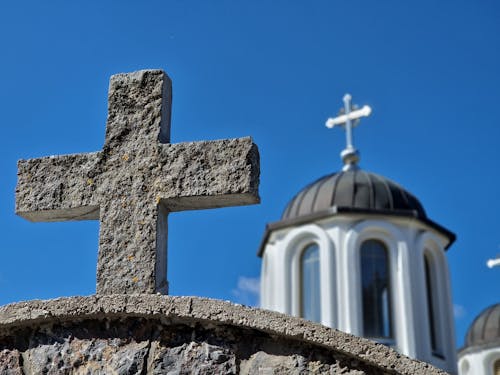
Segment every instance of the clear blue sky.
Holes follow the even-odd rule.
[[[4,1],[0,6],[0,109],[1,113],[0,204],[0,304],[27,299],[94,294],[98,233],[98,222],[44,223],[32,224],[13,214],[17,159],[101,150],[104,138],[108,79],[112,74],[147,68],[163,68],[173,80],[174,99],[172,125],[172,142],[252,136],[261,151],[261,204],[256,206],[176,213],[169,217],[169,278],[172,294],[205,296],[253,304],[252,281],[260,275],[260,259],[255,256],[266,223],[278,220],[288,200],[308,182],[340,168],[339,153],[344,143],[344,133],[324,128],[326,117],[337,114],[343,94],[350,91],[356,103],[372,105],[374,114],[355,130],[355,142],[362,154],[361,167],[398,181],[421,200],[431,218],[457,233],[458,239],[448,253],[456,314],[457,342],[461,345],[467,325],[485,307],[500,300],[500,268],[487,269],[484,262],[500,253],[500,129],[497,111],[500,101],[500,7],[496,1],[423,0],[419,1],[176,1]]]

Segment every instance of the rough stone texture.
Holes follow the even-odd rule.
[[[221,301],[189,297],[171,297],[156,295],[102,295],[98,296],[64,298],[47,301],[33,301],[8,305],[0,308],[0,374],[264,374],[446,374],[428,364],[410,359],[385,346],[300,319],[269,311],[250,308]]]
[[[170,144],[171,81],[163,71],[151,70],[111,76],[109,92],[109,103],[105,142],[102,151],[93,153],[46,157],[19,161],[16,194],[16,213],[30,221],[53,221],[100,219],[99,252],[97,271],[97,294],[134,293],[168,293],[166,277],[167,213],[173,211],[258,203],[259,157],[257,148],[250,138]]]
[[[19,351],[15,349],[7,350],[9,349],[5,349],[0,351],[0,374],[7,375],[19,375],[23,374],[21,367],[21,355]]]
[[[62,330],[60,326],[51,326],[36,332],[32,337],[25,352],[23,353],[24,373],[31,374],[98,373],[107,374],[115,372],[121,374],[141,374],[147,366],[146,359],[149,352],[149,341],[139,342],[139,343],[123,338],[93,338],[87,337],[81,338],[79,329],[75,329],[77,337],[74,331]]]

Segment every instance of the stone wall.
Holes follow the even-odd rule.
[[[189,297],[171,297],[155,295],[112,295],[63,298],[47,301],[34,301],[8,305],[0,308],[0,374],[272,374],[445,374],[427,364],[407,358],[384,346],[300,319],[268,311],[250,308],[221,301]]]

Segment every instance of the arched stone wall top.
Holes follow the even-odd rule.
[[[0,307],[0,343],[13,332],[19,329],[33,328],[53,324],[71,323],[77,326],[81,322],[111,320],[117,321],[132,318],[141,318],[158,321],[163,327],[177,324],[192,325],[200,325],[208,328],[226,326],[236,330],[260,332],[271,336],[278,340],[292,340],[300,346],[317,346],[319,350],[324,350],[351,358],[353,362],[379,370],[375,373],[420,374],[445,374],[445,372],[434,368],[429,364],[410,359],[385,346],[304,320],[270,311],[252,308],[223,301],[192,297],[175,297],[155,295],[109,295],[103,296],[74,297],[16,303]],[[245,346],[244,339],[239,345]]]

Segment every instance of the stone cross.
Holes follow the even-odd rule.
[[[53,156],[19,161],[16,194],[16,214],[33,221],[100,220],[100,227],[96,293],[103,294],[168,293],[167,274],[167,213],[176,211],[258,203],[259,157],[257,146],[248,138],[170,144],[171,82],[168,76],[161,70],[145,70],[111,77],[108,98],[108,114],[104,146],[102,150],[94,153]]]
[[[351,103],[352,98],[350,94],[345,94],[343,98],[344,107],[338,117],[330,118],[326,121],[326,127],[331,128],[337,125],[341,125],[345,127],[346,133],[346,148],[341,153],[341,157],[345,165],[344,170],[355,168],[356,164],[359,160],[359,154],[353,145],[352,128],[358,124],[360,118],[368,116],[371,114],[371,108],[366,105],[359,109],[354,108]]]

